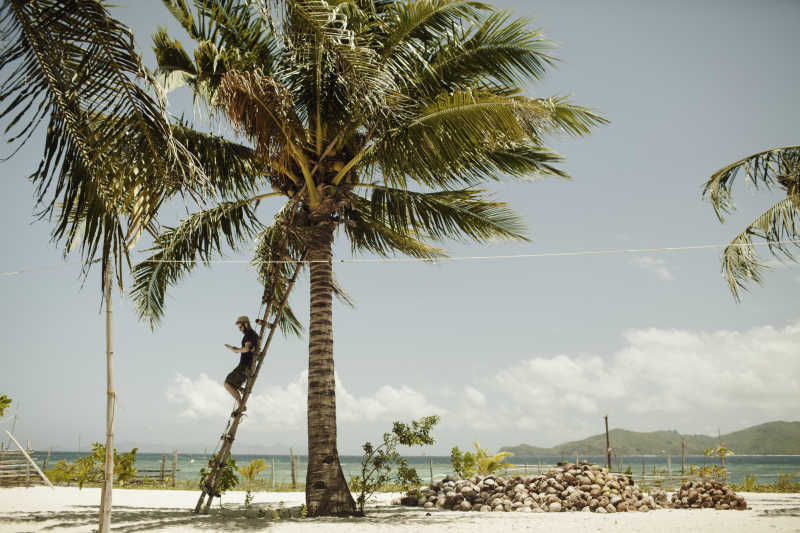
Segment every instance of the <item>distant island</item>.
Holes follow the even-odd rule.
[[[634,455],[681,455],[681,440],[686,440],[686,454],[691,455],[702,455],[705,449],[715,447],[721,441],[738,455],[800,455],[800,422],[773,421],[716,437],[703,435],[683,435],[674,430],[668,431],[638,432],[621,429],[613,429],[609,431],[612,449],[617,456]],[[550,448],[545,448],[524,444],[502,447],[499,451],[509,451],[518,456],[556,456],[569,457],[577,455],[594,456],[601,456],[606,454],[606,443],[605,432],[582,440],[563,443]]]

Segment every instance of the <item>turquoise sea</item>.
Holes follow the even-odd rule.
[[[745,475],[755,475],[759,484],[775,482],[778,474],[796,472],[800,475],[800,456],[742,456],[727,457],[727,465],[730,482],[741,483]],[[622,458],[621,472],[629,467],[637,477],[644,470],[647,475],[651,475],[654,468],[659,472],[671,466],[671,474],[679,474],[681,469],[681,457],[676,456],[631,456]],[[416,468],[424,482],[428,482],[432,473],[435,480],[452,473],[450,459],[446,456],[406,456],[410,465]],[[233,457],[239,467],[254,459],[264,459],[269,466],[275,461],[274,479],[276,483],[291,483],[290,455],[242,455],[234,454]],[[209,455],[177,453],[177,480],[199,480],[199,471],[207,464]],[[574,461],[575,457],[568,458],[551,456],[533,457],[515,456],[509,461],[516,465],[513,474],[536,473],[541,469],[545,470],[559,461],[566,459]],[[161,470],[162,455],[166,457],[165,464],[168,476],[172,466],[172,454],[138,453],[135,468],[142,470]],[[347,479],[359,474],[361,457],[344,455],[340,457],[344,474]],[[49,461],[50,466],[63,458],[70,462],[87,453],[67,452],[52,452]],[[307,456],[295,456],[297,482],[304,482]],[[702,466],[708,464],[716,464],[713,459],[703,456],[687,456],[687,465]],[[605,457],[583,456],[579,459],[603,465],[606,461]],[[41,467],[47,455],[48,451],[37,451],[35,457]],[[270,480],[272,475],[269,468],[258,477]],[[613,469],[617,471],[616,461]]]

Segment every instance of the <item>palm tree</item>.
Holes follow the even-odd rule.
[[[249,2],[244,0],[195,0],[193,9],[183,0],[163,0],[167,7],[196,43],[192,56],[162,28],[153,36],[159,75],[168,90],[187,83],[198,101],[250,141],[251,147],[194,131],[187,124],[181,131],[216,185],[228,187],[217,206],[190,216],[158,237],[150,258],[136,267],[133,293],[141,315],[155,323],[164,311],[164,291],[200,262],[207,263],[227,245],[237,249],[255,240],[255,258],[262,282],[278,293],[285,291],[289,263],[306,255],[310,278],[307,507],[310,515],[353,514],[356,508],[342,473],[337,451],[331,296],[338,291],[332,275],[332,244],[338,232],[349,240],[353,251],[387,256],[397,252],[425,260],[443,256],[444,251],[427,243],[450,238],[483,242],[496,239],[525,239],[523,223],[509,208],[476,186],[506,175],[519,180],[534,175],[567,176],[555,166],[562,158],[544,146],[543,135],[560,132],[582,135],[605,119],[562,98],[532,98],[521,95],[520,84],[539,78],[553,61],[550,43],[521,20],[475,0],[297,0]],[[285,203],[270,223],[262,223],[255,209],[259,201],[270,196],[284,197]],[[299,331],[299,323],[290,309],[281,325],[286,331]]]
[[[720,221],[724,223],[724,215],[734,210],[731,198],[733,183],[739,171],[744,170],[745,180],[757,188],[763,186],[768,189],[781,188],[787,197],[771,207],[761,214],[725,247],[722,257],[722,269],[735,300],[740,301],[739,289],[746,289],[746,281],[762,282],[761,272],[768,267],[760,262],[754,250],[753,237],[763,239],[767,243],[769,250],[775,257],[796,260],[791,251],[791,244],[800,245],[800,230],[797,225],[800,220],[800,145],[772,149],[751,155],[733,163],[715,172],[706,183],[703,190],[703,196],[708,196]]]
[[[110,16],[101,2],[94,0],[3,0],[0,10],[0,75],[0,118],[5,124],[4,133],[9,142],[16,143],[15,154],[47,120],[42,161],[28,177],[35,185],[39,216],[54,221],[53,240],[63,245],[66,253],[78,246],[84,263],[84,275],[96,261],[102,266],[101,286],[106,308],[106,358],[107,368],[105,473],[99,517],[99,530],[106,533],[110,527],[113,472],[113,415],[115,399],[112,365],[111,292],[114,277],[121,286],[124,263],[130,250],[144,230],[153,229],[153,218],[164,197],[203,177],[190,152],[173,138],[162,102],[153,98],[139,82],[147,75],[135,50],[130,30]]]

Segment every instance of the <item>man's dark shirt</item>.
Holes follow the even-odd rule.
[[[241,353],[240,360],[238,367],[244,370],[249,371],[256,352],[252,351],[250,352],[245,352]],[[242,339],[242,348],[244,348],[246,342],[250,342],[254,351],[258,344],[258,334],[252,329],[246,330]]]

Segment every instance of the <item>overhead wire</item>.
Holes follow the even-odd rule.
[[[569,251],[561,252],[546,252],[522,254],[458,256],[447,256],[432,258],[397,257],[389,258],[345,258],[332,261],[338,263],[364,264],[369,263],[439,263],[478,260],[504,260],[534,258],[615,255],[685,251],[720,248],[731,246],[745,247],[756,246],[772,246],[790,244],[800,245],[800,239],[766,242],[709,244],[667,247],[631,248]],[[276,260],[220,259],[212,260],[188,259],[186,260],[145,260],[141,262],[172,263],[237,264],[256,264],[297,263],[308,264],[322,262],[326,260]],[[0,276],[5,277],[84,264],[77,262],[70,262],[62,264],[28,268],[12,271],[0,272]]]

